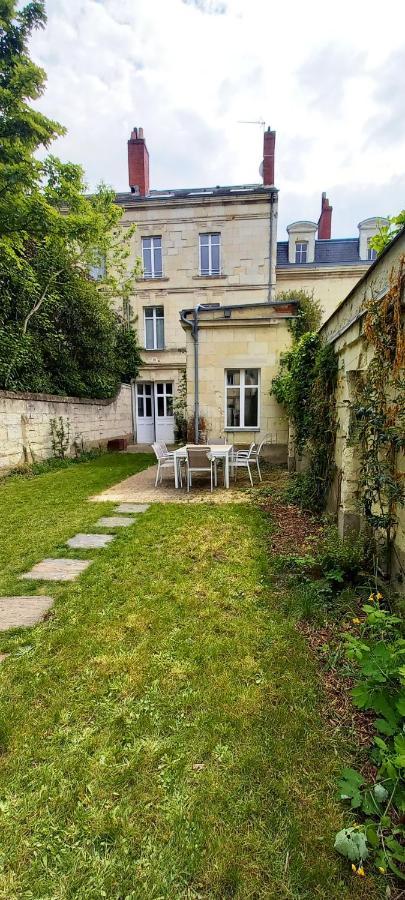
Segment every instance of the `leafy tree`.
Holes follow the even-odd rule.
[[[388,217],[388,225],[381,226],[377,235],[370,239],[370,246],[380,255],[381,253],[405,226],[405,209],[395,216]]]
[[[115,311],[127,308],[139,264],[129,267],[129,250],[133,229],[119,229],[121,212],[115,203],[113,191],[102,184],[93,196],[87,196],[81,167],[49,156],[42,162],[33,154],[64,132],[63,128],[30,107],[28,103],[43,93],[46,74],[29,59],[27,45],[32,29],[45,26],[45,12],[42,0],[34,0],[18,13],[14,0],[0,0],[0,289],[2,300],[0,315],[0,387],[19,390],[28,389],[99,397],[113,395],[119,381],[136,376],[140,361],[134,332],[125,336],[127,319]],[[102,259],[106,260],[105,271],[97,282],[89,273]]]

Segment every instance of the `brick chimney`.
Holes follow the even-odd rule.
[[[143,129],[135,127],[132,131],[131,136],[128,142],[128,157],[129,185],[132,193],[140,194],[143,197],[149,193],[149,155],[143,134]]]
[[[321,214],[318,223],[318,240],[326,240],[331,238],[332,210],[325,192],[323,192],[322,197]]]
[[[270,127],[264,132],[263,153],[263,185],[270,186],[274,185],[275,148],[276,132],[271,130]]]

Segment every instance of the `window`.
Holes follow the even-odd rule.
[[[145,349],[150,350],[159,350],[164,349],[164,307],[148,307],[144,309],[145,337]]]
[[[147,384],[137,383],[137,398],[138,418],[152,418],[152,388],[151,384]]]
[[[171,417],[173,414],[173,383],[156,383],[156,392],[157,414],[158,417]]]
[[[232,369],[226,371],[226,427],[231,428],[259,428],[259,369]]]
[[[89,268],[89,273],[91,278],[96,281],[101,280],[105,277],[106,273],[106,258],[104,254],[98,252],[94,254],[93,264]]]
[[[144,276],[146,278],[155,278],[162,277],[162,242],[160,236],[156,236],[152,237],[146,237],[142,238],[142,252]]]
[[[208,233],[206,234],[200,234],[199,238],[200,242],[200,275],[220,275],[220,233]]]
[[[377,254],[376,250],[373,249],[370,243],[371,239],[369,237],[367,244],[367,257],[368,261],[372,261],[376,259],[377,258]]]
[[[295,263],[307,263],[307,258],[308,242],[297,242],[295,246]]]

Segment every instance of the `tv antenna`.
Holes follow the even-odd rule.
[[[265,121],[263,120],[238,120],[238,124],[249,124],[260,125],[263,129],[264,132],[265,128]]]

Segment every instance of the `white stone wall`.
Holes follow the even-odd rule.
[[[85,449],[106,445],[108,440],[117,437],[127,437],[132,441],[133,435],[131,400],[131,385],[121,385],[120,391],[114,400],[91,400],[38,394],[16,393],[0,391],[0,472],[22,464],[44,459],[52,455],[50,420],[62,416],[65,423],[69,420],[70,426],[70,452],[74,451],[73,442],[77,439],[83,442]]]

